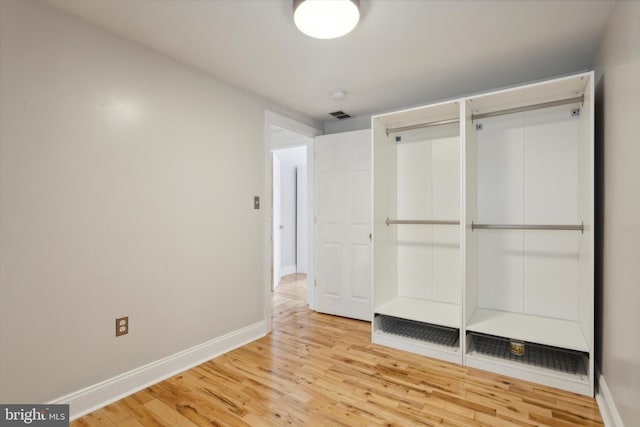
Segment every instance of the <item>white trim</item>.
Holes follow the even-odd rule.
[[[263,193],[263,207],[266,211],[263,215],[264,222],[263,229],[264,266],[263,270],[264,294],[264,317],[267,323],[267,332],[271,332],[271,274],[272,246],[271,242],[272,214],[268,212],[270,208],[270,199],[272,190],[271,161],[271,152],[273,148],[285,148],[283,147],[272,147],[271,136],[271,125],[276,125],[307,136],[313,138],[322,134],[321,130],[265,109],[264,142],[264,159],[265,175]],[[313,257],[314,228],[313,223],[314,214],[313,197],[313,176],[314,170],[313,139],[306,145],[307,149],[308,209],[309,219],[308,246],[307,297],[309,308],[315,309],[315,297],[313,283],[314,272]]]
[[[605,427],[624,427],[624,425],[617,409],[613,398],[607,385],[604,377],[600,372],[599,368],[597,366],[596,369],[598,383],[596,399]]]
[[[205,362],[262,337],[266,335],[266,321],[261,321],[232,332],[151,363],[139,367],[106,380],[48,402],[50,404],[69,404],[71,421],[170,377]]]

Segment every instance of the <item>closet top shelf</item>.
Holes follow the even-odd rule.
[[[549,81],[538,82],[516,87],[506,88],[498,91],[470,96],[466,98],[468,119],[473,114],[473,119],[478,120],[486,113],[493,115],[497,112],[508,112],[512,109],[527,108],[534,106],[548,107],[550,103],[563,102],[589,103],[592,95],[590,81],[593,76],[593,71]]]

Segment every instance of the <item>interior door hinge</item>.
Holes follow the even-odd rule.
[[[317,287],[317,280],[314,279],[314,287]]]

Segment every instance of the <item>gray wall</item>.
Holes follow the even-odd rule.
[[[46,402],[266,319],[263,300],[267,277],[264,255],[264,209],[253,210],[253,195],[264,195],[265,161],[265,108],[315,126],[320,126],[259,98],[94,27],[36,1],[1,0],[0,5],[0,285],[0,402]],[[116,339],[114,318],[127,315],[130,320],[130,334]]]
[[[599,163],[598,209],[602,243],[597,272],[597,334],[601,344],[597,362],[623,422],[627,426],[640,426],[640,342],[638,330],[640,323],[640,263],[638,259],[638,247],[640,243],[640,26],[640,1],[617,1],[600,48],[596,67],[597,79],[597,134],[596,141]]]

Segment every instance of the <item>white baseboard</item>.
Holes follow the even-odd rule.
[[[599,369],[596,369],[596,376],[598,379],[598,389],[596,395],[596,399],[605,427],[624,427],[622,420],[617,410],[612,396],[604,378],[600,373]]]
[[[296,273],[297,271],[297,267],[296,265],[292,265],[290,266],[282,267],[281,270],[281,276],[285,276]]]
[[[267,334],[267,326],[265,320],[254,324],[177,353],[80,390],[61,397],[47,403],[54,404],[70,404],[70,419],[73,420],[154,384],[262,337]]]

